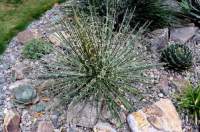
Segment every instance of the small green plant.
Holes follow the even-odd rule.
[[[198,125],[198,119],[200,119],[200,85],[199,85],[196,87],[191,86],[193,85],[189,85],[182,93],[178,99],[179,99],[179,104],[181,108],[186,109],[191,113],[189,114],[192,114],[194,118],[195,125]]]
[[[176,70],[183,70],[187,69],[191,67],[193,63],[193,59],[192,52],[186,45],[178,44],[174,43],[174,44],[169,45],[167,48],[162,51],[161,56],[161,61],[165,62],[167,67],[172,68]]]
[[[95,102],[97,106],[97,110],[99,111],[99,104],[106,106],[113,116],[115,118],[119,119],[120,111],[132,111],[133,107],[131,102],[129,100],[127,95],[131,94],[135,95],[139,92],[130,84],[133,82],[144,81],[148,78],[143,75],[144,70],[150,69],[155,66],[155,64],[147,63],[139,50],[135,49],[135,45],[138,44],[139,37],[144,28],[144,27],[134,35],[135,30],[130,30],[128,20],[124,20],[118,32],[114,32],[115,19],[111,16],[107,16],[104,22],[100,19],[92,15],[88,18],[76,14],[74,24],[63,22],[67,31],[66,33],[71,35],[66,40],[65,36],[67,36],[59,31],[58,33],[65,43],[65,47],[66,51],[58,51],[59,54],[56,62],[52,64],[44,64],[44,68],[48,70],[41,71],[42,75],[38,76],[42,79],[54,79],[55,81],[51,88],[49,90],[52,95],[61,99],[61,102],[67,105],[71,104],[75,105],[79,102],[89,103],[87,102]],[[124,17],[130,19],[132,16]]]
[[[25,58],[32,59],[39,59],[44,55],[48,54],[52,51],[51,47],[48,43],[43,41],[43,40],[34,39],[32,40],[26,44],[25,43],[25,47],[23,49],[22,53]]]
[[[182,7],[182,12],[184,13],[181,13],[181,16],[185,16],[184,17],[189,19],[193,22],[199,26],[200,26],[200,1],[198,0],[182,0],[180,3],[181,9]]]

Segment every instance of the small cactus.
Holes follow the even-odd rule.
[[[172,68],[178,70],[184,70],[190,68],[192,66],[193,62],[192,60],[193,60],[192,52],[187,46],[179,44],[172,44],[167,47],[167,48],[162,51],[161,57],[161,61],[165,62],[167,67]]]

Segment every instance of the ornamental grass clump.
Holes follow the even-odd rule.
[[[92,15],[88,18],[79,15],[75,15],[74,23],[62,22],[65,27],[66,34],[62,32],[58,32],[64,44],[64,50],[58,49],[55,50],[58,57],[55,63],[51,64],[44,63],[45,69],[40,77],[43,79],[54,79],[54,82],[49,90],[54,97],[59,97],[62,103],[66,105],[70,104],[74,105],[80,102],[84,102],[87,103],[91,101],[96,103],[98,109],[100,105],[98,104],[105,104],[106,106],[115,118],[119,117],[120,110],[131,111],[133,106],[127,97],[128,94],[136,94],[139,92],[130,84],[133,82],[141,82],[147,79],[143,74],[144,70],[152,68],[154,65],[146,62],[144,58],[135,46],[138,43],[139,37],[145,26],[139,32],[135,33],[135,30],[130,30],[128,21],[132,16],[132,14],[126,17],[125,17],[118,32],[114,32],[113,30],[115,23],[115,19],[111,16],[107,16],[104,22]],[[71,37],[66,37],[67,35]]]
[[[179,71],[189,69],[193,64],[193,57],[192,52],[186,45],[174,43],[170,45],[167,48],[162,51],[161,57],[161,61],[165,62],[167,67],[170,68],[174,69]]]
[[[196,25],[200,26],[200,0],[182,0],[180,3],[180,4],[182,11],[180,14],[182,16],[190,20],[196,24]]]
[[[130,24],[133,28],[134,26],[134,25],[138,23],[143,24],[148,21],[152,24],[148,27],[153,30],[154,29],[166,27],[171,25],[177,23],[176,15],[176,11],[166,4],[161,0],[78,0],[78,4],[77,5],[81,8],[87,13],[91,7],[95,9],[98,15],[102,16],[106,16],[107,8],[108,7],[110,11],[117,10],[116,15],[117,24],[116,25],[121,23],[123,19],[123,17],[127,10],[134,11],[134,19],[131,20]]]
[[[189,111],[189,112],[192,116],[194,120],[194,124],[197,125],[198,125],[198,120],[200,117],[200,85],[196,86],[198,87],[192,87],[194,86],[190,85],[186,88],[188,89],[185,89],[179,97],[178,100],[179,98],[179,104],[182,109],[185,109]]]

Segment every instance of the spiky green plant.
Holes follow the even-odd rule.
[[[195,125],[198,125],[198,120],[200,117],[200,85],[199,85],[196,87],[191,86],[193,85],[189,85],[182,93],[179,97],[178,100],[179,98],[179,104],[181,108],[189,110],[190,114],[192,114],[194,118]]]
[[[107,8],[105,7],[109,6],[107,7],[112,10],[112,9],[116,10],[117,22],[120,23],[122,22],[123,18],[124,15],[127,10],[134,11],[134,19],[132,19],[130,25],[132,25],[133,28],[134,26],[134,25],[138,23],[143,24],[148,21],[152,24],[148,27],[152,29],[161,28],[168,26],[175,23],[176,19],[175,13],[176,11],[172,9],[169,5],[164,4],[163,0],[79,0],[81,4],[86,6],[81,6],[87,13],[88,11],[89,6],[90,6],[94,7],[101,17],[102,16],[106,16]]]
[[[119,117],[120,108],[127,111],[131,111],[133,107],[131,102],[127,98],[127,94],[136,94],[138,91],[130,84],[133,82],[146,80],[148,78],[143,75],[144,70],[151,68],[155,65],[146,62],[143,56],[135,46],[138,42],[138,39],[145,26],[136,34],[134,29],[130,30],[129,21],[133,15],[125,17],[118,32],[113,32],[115,20],[112,16],[107,16],[105,23],[92,15],[88,18],[83,17],[80,15],[75,15],[75,19],[74,24],[63,22],[64,27],[65,25],[66,35],[62,32],[57,32],[60,36],[65,44],[64,52],[57,49],[58,57],[56,62],[52,64],[47,64],[43,65],[49,70],[43,72],[40,78],[47,79],[53,79],[56,81],[49,90],[54,97],[59,97],[64,104],[75,104],[79,102],[86,102],[92,101],[97,102],[97,109],[99,102],[104,102],[112,114],[115,118]],[[71,37],[66,37],[67,35]]]
[[[161,57],[161,61],[165,62],[166,64],[166,66],[170,67],[168,68],[173,68],[177,70],[183,70],[187,69],[191,67],[193,63],[193,60],[192,51],[185,45],[173,43],[174,44],[169,45],[167,48],[162,51]]]
[[[193,22],[200,26],[200,0],[182,0],[180,3],[180,5],[182,9],[183,13],[181,13],[181,15],[189,19]]]
[[[22,50],[22,54],[25,58],[30,59],[39,59],[43,56],[50,53],[52,50],[50,45],[46,42],[40,39],[34,39],[25,44],[24,48]]]

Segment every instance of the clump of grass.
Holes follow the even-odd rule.
[[[52,50],[50,45],[46,42],[45,42],[42,40],[34,39],[32,40],[26,44],[25,43],[25,47],[23,49],[22,53],[24,57],[28,59],[32,59],[36,60],[41,58],[43,56],[47,54],[51,53]]]
[[[148,21],[152,23],[151,24],[148,28],[153,29],[162,28],[176,23],[177,19],[176,20],[175,10],[171,9],[169,6],[169,5],[164,4],[162,0],[80,0],[82,4],[82,5],[86,5],[85,6],[81,6],[87,13],[89,9],[89,5],[90,6],[96,10],[100,16],[106,16],[107,8],[106,9],[107,5],[110,11],[116,10],[117,22],[120,23],[122,22],[124,14],[126,13],[127,9],[131,11],[131,12],[134,11],[134,19],[132,19],[130,25],[132,25],[133,28],[134,26],[134,25],[138,23],[143,24]]]
[[[194,87],[191,85],[189,85],[182,93],[179,98],[179,104],[182,109],[184,109],[188,110],[191,115],[192,113],[192,117],[193,115],[195,125],[198,125],[198,120],[200,117],[200,85],[196,86],[198,87]]]
[[[191,20],[193,22],[197,25],[200,26],[200,20],[199,22],[200,18],[200,1],[198,0],[182,0],[180,3],[181,9],[182,7],[182,13],[181,11],[180,15],[187,19]]]
[[[146,62],[140,51],[135,47],[139,41],[140,36],[143,31],[145,26],[140,28],[140,29],[137,33],[133,28],[131,31],[129,24],[131,17],[132,19],[133,14],[125,17],[118,31],[119,32],[114,32],[115,18],[112,16],[107,16],[104,22],[92,15],[88,18],[75,14],[75,19],[74,24],[63,22],[66,32],[70,37],[66,38],[62,31],[58,33],[65,44],[65,50],[58,50],[58,56],[57,61],[52,64],[44,63],[44,67],[46,68],[39,77],[45,79],[55,79],[54,83],[49,90],[53,97],[57,97],[66,105],[70,104],[74,105],[80,102],[88,103],[89,102],[96,102],[98,112],[99,105],[104,101],[108,109],[112,114],[114,118],[119,119],[119,115],[120,111],[124,111],[128,112],[132,111],[133,107],[132,103],[128,99],[127,95],[131,94],[135,95],[139,92],[130,84],[133,82],[142,82],[149,78],[143,75],[144,71],[151,68],[156,65]]]

